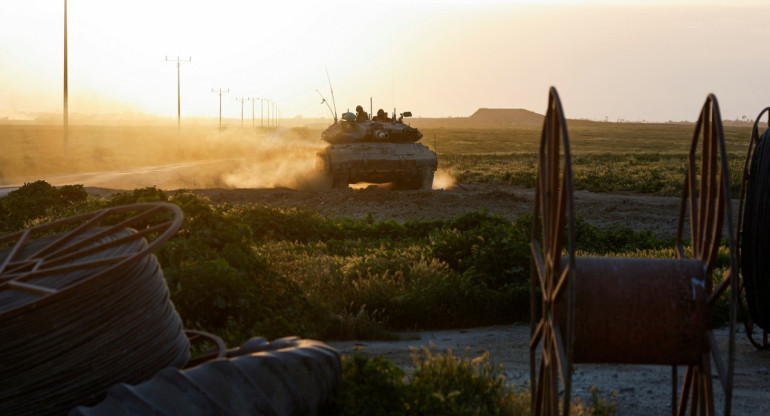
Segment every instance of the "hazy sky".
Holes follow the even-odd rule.
[[[409,110],[422,117],[469,116],[479,107],[522,108],[544,113],[549,85],[558,87],[568,118],[645,120],[649,121],[694,120],[709,91],[717,94],[724,118],[753,117],[770,104],[770,56],[766,50],[770,36],[770,6],[767,1],[739,0],[598,1],[406,0],[366,1],[142,0],[124,1],[68,0],[69,113],[112,113],[135,112],[175,117],[177,109],[177,66],[164,58],[192,57],[192,62],[181,64],[182,116],[217,117],[220,99],[210,89],[231,89],[222,102],[224,117],[241,117],[240,97],[267,97],[279,104],[283,117],[319,117],[330,116],[317,91],[331,100],[326,69],[331,77],[338,112],[374,101],[374,108]],[[1,0],[0,5],[0,119],[39,112],[62,114],[64,0]],[[245,112],[250,118],[252,104],[246,103]]]

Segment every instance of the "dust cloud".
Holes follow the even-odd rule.
[[[324,185],[324,177],[317,166],[317,152],[326,145],[320,138],[320,131],[301,127],[274,129],[225,127],[221,132],[217,126],[186,125],[179,131],[176,126],[137,125],[89,126],[85,125],[71,126],[68,141],[64,147],[61,127],[33,125],[0,125],[0,135],[4,140],[4,151],[0,156],[0,185],[18,185],[42,179],[54,185],[77,184],[114,189],[131,189],[154,186],[165,190],[207,188],[260,188],[283,187],[298,189],[317,189]]]
[[[329,187],[328,178],[321,174],[320,158],[316,155],[326,144],[318,139],[314,140],[294,134],[289,131],[278,132],[255,140],[254,146],[244,158],[236,160],[231,172],[222,175],[222,180],[227,187],[234,188],[271,188],[282,187],[303,190],[320,190]]]
[[[0,186],[16,186],[42,179],[55,186],[74,184],[120,190],[129,190],[152,186],[165,190],[187,189],[284,188],[312,191],[331,189],[331,179],[322,173],[322,162],[317,153],[328,145],[321,138],[322,125],[316,127],[256,128],[227,125],[220,131],[217,125],[190,123],[178,130],[176,124],[144,125],[138,123],[118,125],[75,125],[70,127],[68,143],[63,145],[61,126],[33,124],[0,125],[0,135],[4,142],[4,152],[0,153]],[[440,169],[435,173],[433,189],[451,189],[458,182],[446,171]],[[365,188],[373,184],[362,183],[350,185],[355,189]],[[377,184],[378,187],[392,188],[393,184]]]
[[[457,185],[457,180],[448,172],[442,169],[438,169],[434,175],[434,179],[432,189],[437,190],[441,189],[448,190],[453,188]]]

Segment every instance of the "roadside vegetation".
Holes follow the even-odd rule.
[[[440,352],[431,346],[411,350],[413,364],[406,372],[381,357],[365,357],[359,354],[343,357],[343,376],[340,391],[328,413],[343,416],[372,415],[392,416],[445,415],[450,416],[473,415],[527,416],[532,414],[530,392],[526,387],[508,385],[500,365],[494,366],[487,353],[475,358],[470,358],[467,351],[460,356],[452,351]],[[615,400],[616,392],[599,392],[595,387],[591,389],[590,403],[585,403],[578,399],[574,400],[569,413],[574,416],[602,416],[615,414],[617,406]]]
[[[180,231],[156,252],[165,273],[173,302],[187,328],[203,329],[221,336],[229,346],[239,345],[256,334],[272,339],[290,334],[319,339],[368,339],[393,337],[394,331],[447,328],[491,324],[501,324],[528,320],[528,238],[531,220],[525,216],[512,223],[483,211],[446,221],[417,221],[404,224],[390,221],[331,219],[300,209],[281,210],[258,205],[214,206],[204,199],[185,192],[168,193],[153,187],[115,194],[109,199],[89,198],[81,185],[57,189],[39,180],[26,185],[0,199],[3,233],[105,207],[138,202],[164,201],[180,205],[186,217]],[[466,415],[476,414],[529,415],[529,392],[525,387],[508,385],[500,367],[493,364],[487,355],[473,358],[435,350],[432,346],[413,351],[413,368],[407,372],[380,358],[356,355],[344,357],[342,386],[330,412],[334,414],[420,415],[425,414]],[[581,250],[606,253],[609,248],[659,250],[668,244],[646,233],[636,233],[626,229],[600,230],[581,221],[578,225],[587,242]],[[574,403],[573,415],[605,414],[614,408],[614,402],[594,394],[591,404]]]
[[[525,215],[512,222],[482,210],[449,220],[396,222],[391,220],[377,221],[370,217],[359,220],[326,218],[313,211],[296,208],[280,209],[254,204],[213,206],[205,199],[183,191],[170,194],[156,188],[143,188],[99,200],[87,197],[81,185],[57,189],[42,181],[27,184],[0,200],[4,234],[33,224],[104,207],[139,202],[162,201],[178,204],[186,215],[181,230],[156,252],[171,290],[171,298],[188,327],[214,332],[232,345],[238,345],[255,334],[273,338],[290,334],[319,339],[359,339],[388,338],[396,331],[454,328],[529,321],[529,239],[532,217]],[[672,245],[648,232],[635,232],[627,228],[601,229],[581,221],[577,221],[578,250],[596,255],[662,250]]]

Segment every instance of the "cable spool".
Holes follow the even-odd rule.
[[[138,383],[151,377],[158,371],[169,366],[182,368],[189,359],[189,346],[181,320],[169,300],[169,293],[159,264],[152,251],[176,232],[181,224],[181,210],[172,204],[139,204],[111,208],[36,227],[0,238],[0,244],[16,243],[0,252],[0,395],[0,414],[28,415],[61,414],[77,405],[97,403],[109,387],[117,382]]]
[[[747,336],[755,347],[762,349],[770,348],[767,342],[767,332],[770,328],[770,259],[766,258],[770,247],[770,219],[766,216],[770,207],[770,139],[770,127],[759,138],[758,123],[764,113],[770,111],[769,107],[761,111],[755,122],[744,168],[744,179],[741,200],[743,217],[738,219],[741,232],[741,253],[740,257],[742,276],[750,318],[747,323]],[[753,323],[765,331],[764,344],[753,340]]]
[[[531,306],[530,377],[532,389],[531,406],[533,415],[567,415],[570,409],[573,363],[601,363],[655,365],[670,365],[672,369],[672,412],[679,415],[690,414],[715,414],[713,381],[718,380],[724,394],[724,415],[730,415],[732,397],[735,347],[734,334],[737,289],[730,292],[730,317],[727,355],[716,339],[710,325],[714,305],[728,288],[737,288],[738,263],[730,202],[729,171],[719,108],[715,95],[708,95],[696,124],[685,170],[685,182],[675,243],[676,259],[577,257],[575,251],[575,225],[570,145],[566,121],[558,94],[553,86],[549,92],[548,107],[543,124],[538,165],[531,240],[532,263],[530,292]],[[714,286],[714,268],[725,224],[731,264]],[[688,221],[693,244],[691,258],[685,253],[683,234]],[[677,395],[677,369],[686,365],[680,396]]]

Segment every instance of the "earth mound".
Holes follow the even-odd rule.
[[[469,117],[469,121],[475,124],[496,125],[515,125],[519,126],[526,125],[542,125],[544,116],[540,114],[524,109],[504,109],[480,108]]]

